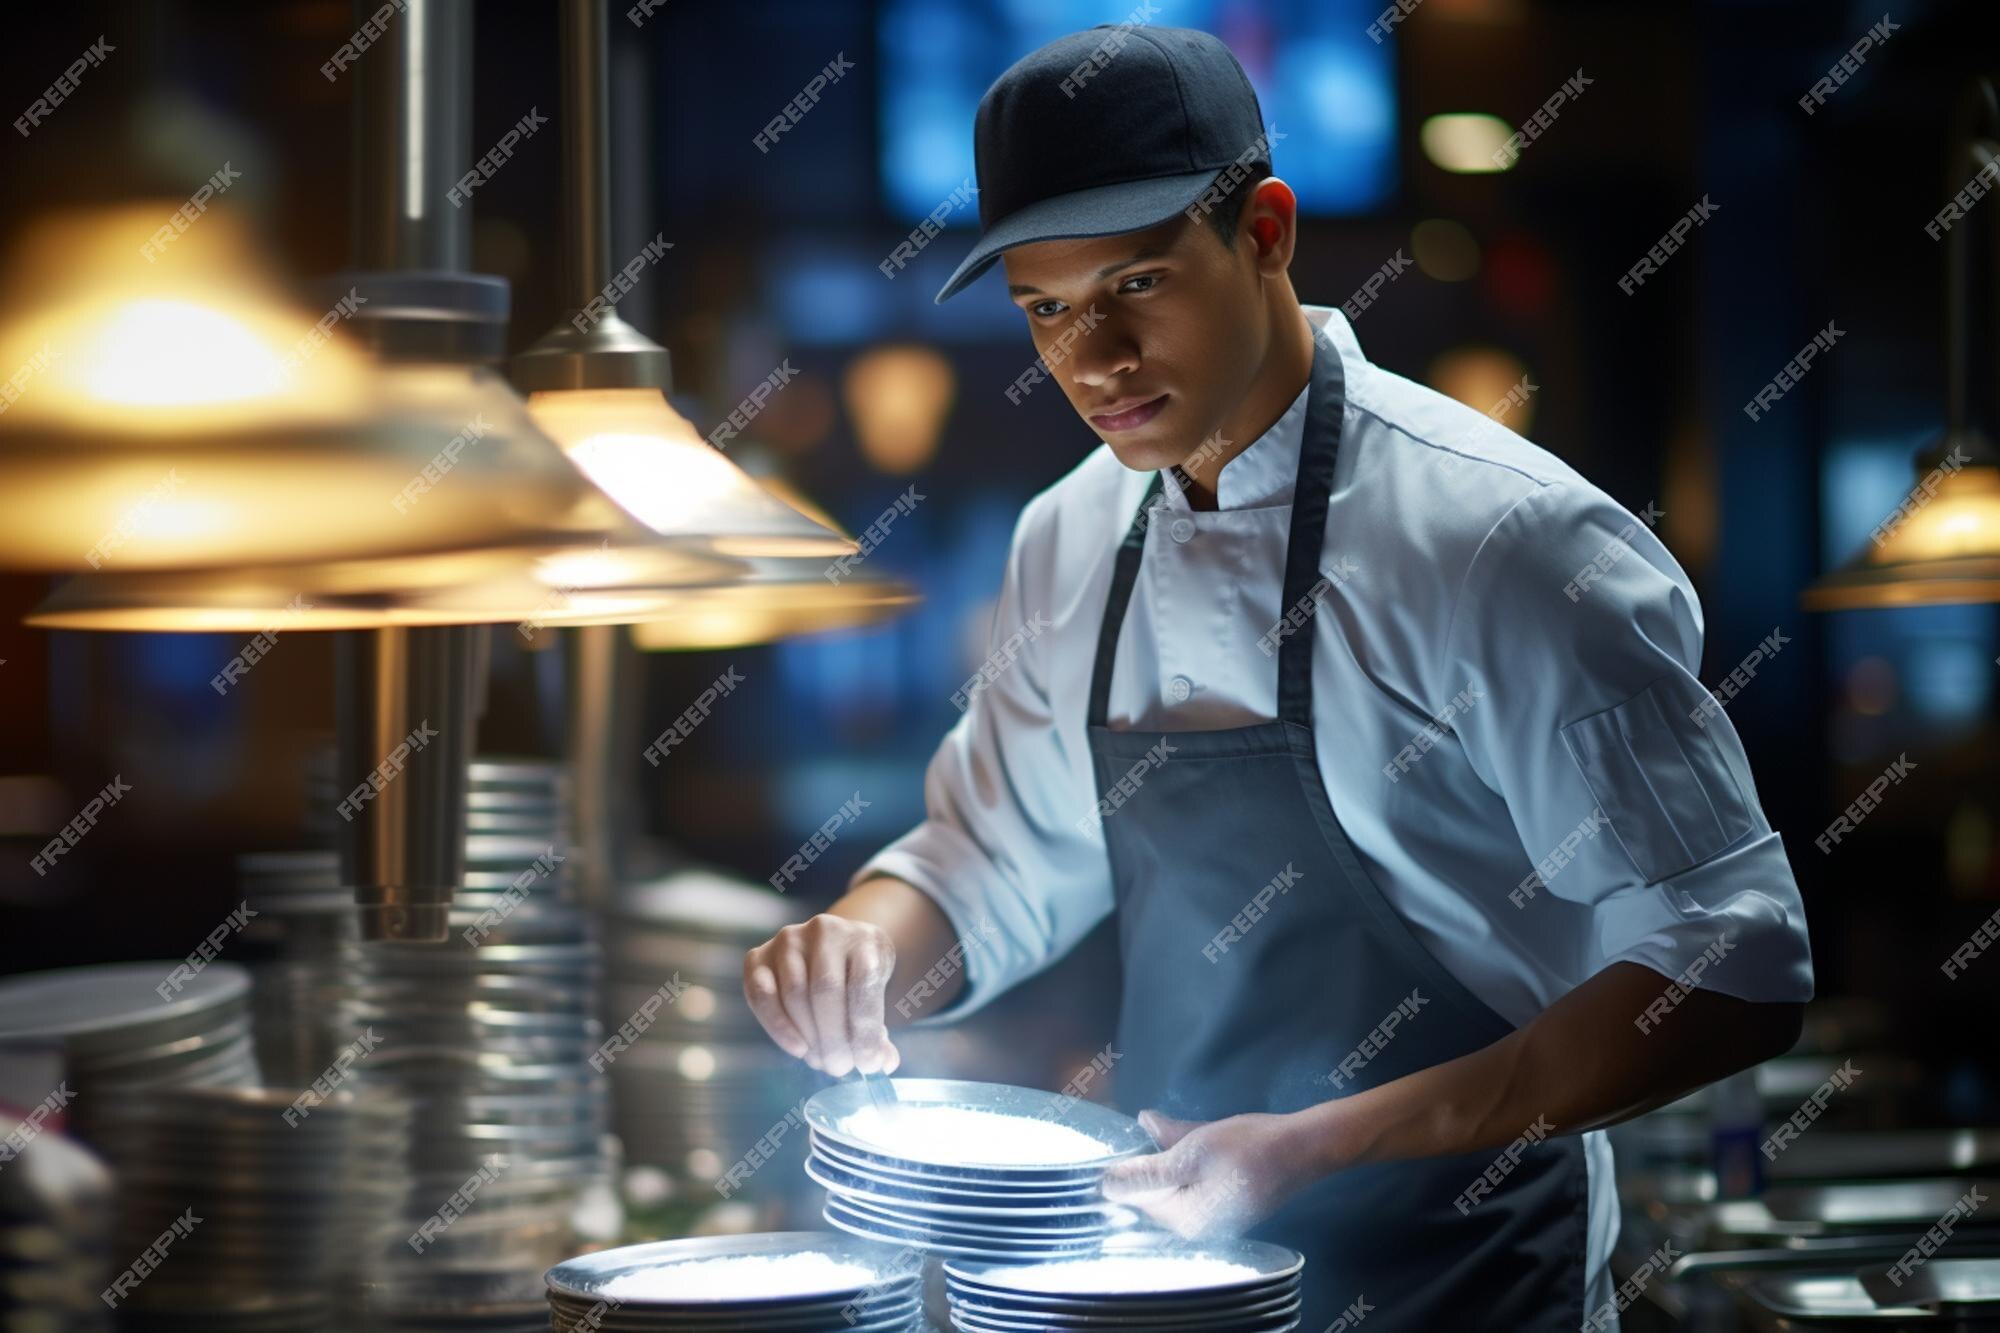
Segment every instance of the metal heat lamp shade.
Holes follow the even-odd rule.
[[[155,239],[176,206],[154,200],[52,214],[29,229],[0,285],[0,375],[7,393],[0,419],[0,567],[31,570],[213,568],[246,562],[397,556],[521,540],[570,527],[594,489],[524,417],[457,456],[454,477],[413,514],[392,501],[468,428],[476,402],[408,411],[374,365],[336,329],[317,329],[318,314],[291,304],[236,218],[218,204],[167,245]]]
[[[699,434],[667,401],[672,368],[667,351],[603,308],[601,297],[612,275],[610,223],[608,16],[605,0],[561,0],[566,317],[511,363],[511,379],[529,398],[529,412],[594,482],[657,534],[701,533],[715,554],[749,561],[744,576],[730,586],[682,590],[642,622],[644,647],[711,647],[763,642],[798,633],[877,622],[916,602],[915,590],[895,581],[859,573],[843,588],[825,576],[830,559],[855,551],[855,543],[812,515],[772,494]],[[649,593],[652,581],[636,570],[633,577],[597,577],[591,583],[598,595]]]
[[[1802,604],[1813,611],[2000,601],[2000,454],[1993,445],[2000,398],[1991,359],[2000,349],[1994,321],[2000,314],[1993,255],[2000,238],[2000,214],[1989,204],[1979,219],[1961,218],[1949,232],[1947,262],[1948,413],[1944,437],[1916,459],[1919,483],[1874,531],[1867,547],[1804,591]],[[2000,177],[2000,97],[1991,78],[1980,78],[1964,98],[1955,125],[1947,188],[1956,191],[1967,179]],[[1974,232],[1979,232],[1985,262],[1975,260]],[[1976,379],[1974,348],[1980,349]]]

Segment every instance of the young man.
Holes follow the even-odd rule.
[[[1305,1330],[1361,1317],[1368,1331],[1615,1327],[1607,1259],[1617,1228],[1605,1127],[1789,1048],[1813,985],[1803,908],[1779,837],[1764,818],[1738,737],[1699,681],[1702,617],[1690,580],[1647,525],[1558,459],[1479,413],[1368,362],[1341,311],[1298,303],[1287,274],[1297,237],[1294,193],[1270,173],[1267,132],[1243,70],[1216,38],[1187,29],[1100,27],[1055,42],[1015,64],[984,96],[975,127],[983,234],[939,301],[999,261],[1049,375],[1105,443],[1023,511],[993,624],[995,655],[928,770],[926,821],[872,859],[831,911],[784,931],[745,958],[745,994],[775,1041],[830,1075],[896,1068],[886,998],[926,996],[921,1022],[955,1020],[1051,962],[1115,911],[1125,974],[1114,1083],[1165,1151],[1116,1167],[1105,1190],[1183,1235],[1250,1231],[1305,1252]]]

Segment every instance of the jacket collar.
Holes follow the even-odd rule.
[[[1223,511],[1280,506],[1290,503],[1298,466],[1310,385],[1302,389],[1273,425],[1223,467],[1217,482],[1217,508]],[[1322,340],[1322,348],[1340,354],[1345,383],[1352,385],[1359,365],[1365,364],[1347,317],[1335,307],[1303,305],[1302,309]],[[1191,510],[1174,468],[1163,470],[1163,501],[1178,512]]]

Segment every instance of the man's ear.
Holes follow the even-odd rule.
[[[1297,200],[1292,188],[1280,178],[1272,176],[1258,182],[1246,204],[1244,212],[1246,233],[1254,248],[1253,256],[1259,268],[1269,275],[1281,274],[1288,269],[1296,243]]]

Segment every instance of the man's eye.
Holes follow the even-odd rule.
[[[1038,317],[1047,317],[1058,313],[1063,307],[1063,303],[1055,300],[1048,300],[1034,303],[1030,307],[1030,313]]]
[[[1150,274],[1134,275],[1134,276],[1126,280],[1126,284],[1121,284],[1120,292],[1149,290],[1158,281],[1158,275]],[[1136,288],[1128,286],[1129,283],[1143,283],[1147,285]]]

